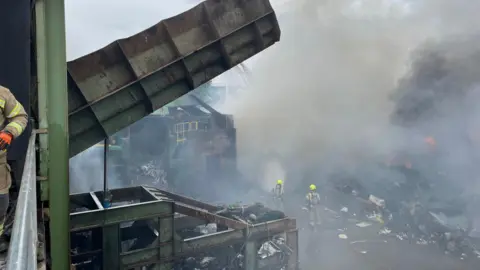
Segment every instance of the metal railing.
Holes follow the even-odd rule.
[[[16,207],[12,235],[8,252],[7,263],[7,270],[32,270],[37,269],[37,212],[36,179],[36,163],[35,142],[36,134],[34,131],[29,140],[27,152],[23,171],[21,184]]]

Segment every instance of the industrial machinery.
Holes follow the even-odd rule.
[[[166,269],[196,269],[200,267],[191,260],[203,261],[209,258],[215,261],[216,266],[206,264],[203,269],[262,269],[281,269],[285,267],[296,270],[297,256],[297,234],[295,220],[279,216],[278,219],[256,223],[255,220],[247,222],[240,218],[236,220],[221,214],[225,209],[155,188],[141,186],[130,188],[112,190],[112,208],[104,209],[101,204],[102,192],[71,195],[72,251],[72,261],[77,269],[145,269],[157,269],[158,265]],[[263,258],[259,256],[260,247],[274,236],[281,234],[285,240],[287,252],[272,252]],[[208,229],[214,226],[213,232],[203,231]]]
[[[188,179],[195,178],[197,183],[201,184],[201,179],[217,179],[221,178],[228,182],[227,173],[236,172],[236,130],[231,116],[220,113],[192,94],[182,98],[183,104],[167,106],[160,114],[152,114],[116,134],[127,148],[125,156],[130,171],[132,175],[128,178],[136,183],[152,185],[152,182],[159,182],[159,179],[154,179],[158,173],[147,173],[153,167],[158,170],[163,170],[163,175],[171,188],[187,184]],[[161,188],[167,188],[160,185]]]
[[[165,107],[122,130],[110,137],[106,156],[104,156],[105,142],[100,143],[77,155],[70,160],[70,193],[78,193],[103,190],[103,181],[97,181],[103,178],[103,170],[107,171],[107,180],[109,188],[118,188],[139,185],[149,185],[199,198],[214,200],[216,193],[210,188],[217,182],[228,183],[232,185],[230,189],[238,190],[240,185],[236,165],[236,132],[232,116],[220,113],[192,94],[183,97],[177,102],[170,103]],[[244,187],[247,182],[243,181]]]
[[[112,43],[104,48],[66,64],[65,43],[64,0],[60,0],[2,1],[0,7],[2,40],[0,47],[1,58],[0,83],[11,89],[33,118],[34,122],[9,152],[9,161],[12,165],[16,182],[19,187],[11,242],[7,260],[7,269],[35,269],[37,262],[37,241],[44,237],[37,237],[37,226],[45,234],[46,246],[46,267],[56,270],[75,268],[82,269],[181,269],[193,259],[215,257],[229,269],[261,269],[267,262],[278,263],[274,268],[298,269],[297,236],[295,221],[287,218],[260,221],[253,213],[247,218],[222,216],[223,209],[162,190],[141,186],[112,190],[69,195],[69,181],[68,162],[69,158],[100,142],[268,47],[280,39],[280,31],[275,14],[268,0],[208,0],[177,16],[165,20],[136,35]],[[182,232],[206,223],[217,225],[215,233],[201,235],[190,235]],[[259,255],[261,243],[287,250],[280,257]],[[216,253],[219,247],[225,254]],[[288,244],[282,247],[282,239]]]

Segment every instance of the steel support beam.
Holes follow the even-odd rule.
[[[175,229],[176,231],[184,229],[196,227],[197,226],[204,225],[208,224],[208,222],[197,218],[179,214],[175,214]]]
[[[244,258],[244,264],[245,270],[257,270],[258,260],[258,243],[254,240],[249,240],[245,243]]]
[[[186,239],[182,241],[174,243],[175,251],[174,257],[168,256],[171,252],[168,248],[172,246],[171,243],[166,243],[157,247],[146,248],[125,253],[121,255],[121,265],[132,267],[144,265],[148,263],[155,263],[172,261],[177,258],[189,256],[200,252],[204,252],[209,249],[217,247],[228,246],[237,243],[241,243],[247,241],[256,241],[270,237],[296,228],[296,224],[295,220],[286,218],[287,219],[276,220],[268,222],[256,224],[244,230],[229,230],[202,236]]]
[[[169,199],[173,200],[177,203],[180,203],[188,205],[207,210],[207,211],[214,212],[220,210],[220,207],[216,206],[203,202],[187,197],[174,193],[159,189],[146,186],[144,188],[147,190],[155,196],[164,196],[169,198]]]
[[[47,93],[48,89],[47,78],[47,51],[46,30],[45,5],[44,0],[39,0],[35,1],[36,35],[35,39],[36,43],[36,55],[37,77],[37,92],[38,114],[38,126],[39,130],[48,131],[47,105]],[[48,169],[48,132],[38,132],[39,148],[39,175],[43,179],[47,179]],[[48,181],[40,181],[40,197],[41,201],[48,201]]]
[[[291,230],[286,233],[286,245],[292,249],[292,253],[289,257],[288,259],[287,270],[298,270],[299,268],[299,263],[298,244],[298,229],[293,229],[295,230]]]
[[[159,220],[159,225],[158,229],[159,231],[159,235],[158,239],[160,244],[158,248],[161,255],[171,257],[175,257],[175,220],[172,216],[171,218],[164,218]],[[173,262],[168,262],[161,265],[157,265],[155,269],[173,269]]]
[[[69,214],[69,165],[68,106],[67,82],[66,47],[65,24],[65,11],[64,0],[37,0],[43,3],[45,19],[46,58],[46,87],[48,90],[47,99],[48,135],[49,155],[48,164],[50,231],[50,250],[52,270],[64,270],[70,268],[70,237]]]
[[[181,214],[183,214],[191,217],[195,217],[200,219],[205,220],[211,223],[215,223],[221,225],[229,227],[227,228],[240,229],[245,229],[248,224],[231,219],[214,214],[202,209],[195,208],[184,204],[176,203],[175,206],[175,211]]]
[[[102,228],[103,234],[102,232],[103,250],[103,270],[112,269],[122,269],[120,266],[120,262],[119,258],[121,251],[121,245],[120,241],[119,224],[113,224],[115,225],[106,226]]]
[[[147,219],[151,218],[173,216],[173,202],[167,201],[153,201],[132,205],[128,205],[90,211],[74,213],[70,214],[71,220],[71,231],[76,231],[117,224],[128,221]]]

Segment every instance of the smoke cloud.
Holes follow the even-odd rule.
[[[306,171],[313,173],[316,182],[324,181],[333,173],[340,170],[356,172],[365,162],[382,162],[394,153],[427,151],[424,141],[425,136],[434,136],[438,147],[449,153],[442,163],[462,178],[473,177],[473,168],[464,164],[471,156],[470,139],[464,131],[474,132],[471,124],[479,119],[475,105],[479,66],[478,41],[479,19],[475,12],[480,7],[480,3],[473,1],[424,0],[420,1],[369,1],[320,1],[293,1],[280,8],[286,11],[279,15],[282,32],[282,41],[259,56],[252,71],[250,90],[232,104],[238,131],[239,162],[243,173],[266,189],[270,188],[276,179],[266,179],[264,175],[286,176],[286,189],[305,178]],[[265,158],[282,164],[282,169],[272,169],[279,166],[264,165]]]

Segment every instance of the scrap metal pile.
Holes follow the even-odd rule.
[[[178,269],[207,270],[210,269],[244,269],[244,256],[242,251],[244,244],[239,245],[233,245],[214,252],[209,254],[202,254],[198,256],[186,258],[181,264]],[[270,209],[259,203],[251,205],[230,205],[221,207],[222,209],[216,212],[217,215],[248,224],[250,226],[276,220],[280,220],[286,218],[285,214],[280,211]],[[281,235],[272,235],[271,239],[266,239],[259,241],[258,246],[257,256],[259,268],[267,267],[269,269],[286,269],[289,257],[294,252],[293,248],[288,246],[285,238]],[[195,237],[212,234],[225,230],[224,226],[218,225],[214,223],[207,223],[209,224],[196,226],[195,228],[187,228],[182,231],[180,237]]]
[[[406,240],[416,244],[427,244],[436,245],[447,253],[464,258],[480,257],[480,253],[477,248],[480,243],[479,220],[474,211],[479,205],[479,199],[463,196],[453,183],[440,174],[432,180],[422,176],[420,172],[408,166],[392,166],[383,168],[387,170],[393,170],[403,177],[394,180],[387,178],[383,178],[378,181],[351,175],[335,175],[326,188],[328,194],[325,209],[333,213],[338,218],[345,218],[357,222],[357,227],[368,226],[372,223],[377,222],[383,225],[379,233],[393,236],[400,240]]]
[[[151,266],[159,264],[168,265],[169,269],[249,269],[253,266],[257,269],[289,269],[295,269],[298,261],[298,233],[295,219],[287,218],[283,212],[271,210],[260,204],[220,206],[206,203],[168,191],[145,186],[109,190],[112,200],[111,207],[103,208],[101,202],[102,192],[76,194],[71,196],[71,212],[72,261],[78,269],[88,269],[102,265],[105,270],[113,263],[122,264],[127,270],[135,266]],[[105,231],[109,229],[114,230],[119,237],[110,237]],[[118,252],[112,253],[108,245],[119,246]],[[167,252],[172,252],[169,256],[163,255]],[[163,256],[159,262],[157,256]]]

